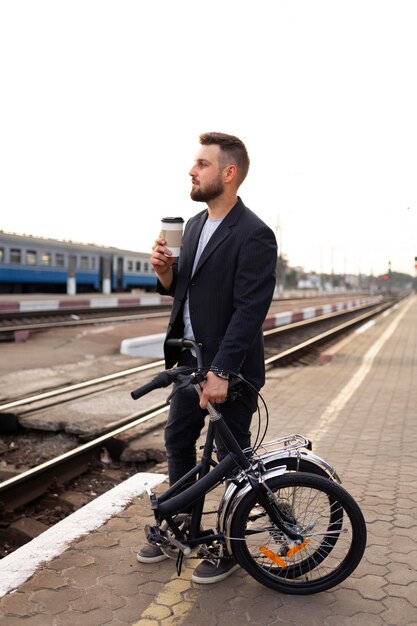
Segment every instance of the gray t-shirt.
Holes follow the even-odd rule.
[[[209,240],[220,224],[223,218],[215,219],[208,218],[205,223],[201,232],[192,271],[192,275],[194,274],[196,267],[203,251]],[[183,313],[184,331],[184,338],[194,340],[195,338],[191,323],[189,307],[189,296],[187,292]]]

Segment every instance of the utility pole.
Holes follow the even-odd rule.
[[[276,224],[275,233],[278,245],[277,271],[277,278],[276,280],[277,284],[277,288],[279,292],[283,292],[285,288],[285,267],[282,250],[282,228],[280,222],[279,216],[278,215]]]
[[[417,256],[415,256],[414,259],[415,276],[414,279],[414,289],[417,294]]]

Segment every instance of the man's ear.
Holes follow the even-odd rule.
[[[234,164],[228,164],[230,165],[226,166],[223,172],[223,179],[225,183],[229,183],[236,179],[237,173],[237,166]]]

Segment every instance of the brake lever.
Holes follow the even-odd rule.
[[[183,375],[179,375],[176,382],[178,383],[173,389],[167,399],[168,404],[169,403],[175,394],[182,389],[184,389],[191,384],[192,379],[192,375],[185,376]],[[177,382],[180,381],[182,382]]]

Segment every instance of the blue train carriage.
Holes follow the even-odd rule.
[[[36,292],[63,293],[67,291],[69,276],[74,277],[77,292],[101,292],[106,278],[113,291],[128,291],[134,288],[142,288],[150,291],[155,290],[156,280],[153,270],[149,263],[149,255],[107,247],[13,234],[0,231],[0,293],[32,293]]]
[[[130,291],[136,288],[141,288],[150,291],[156,291],[156,275],[150,263],[150,254],[138,253],[127,250],[119,250],[112,248],[113,253],[111,273],[112,277],[112,291]]]

